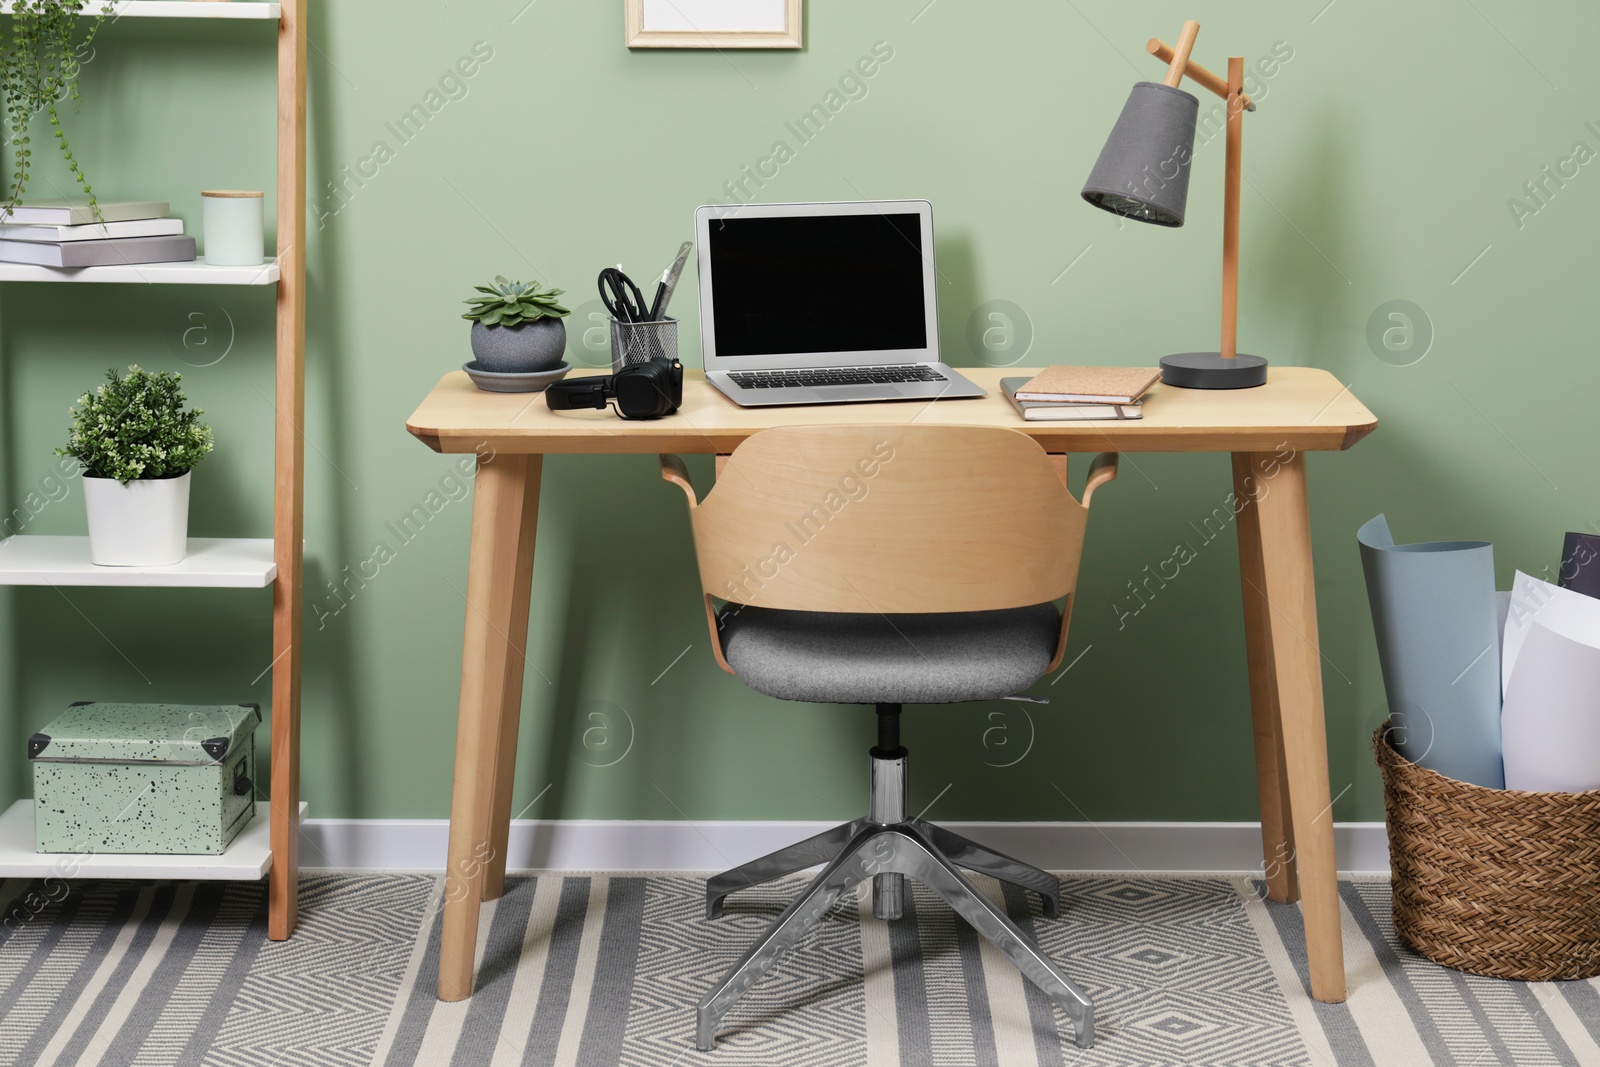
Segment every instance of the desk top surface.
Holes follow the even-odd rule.
[[[683,452],[728,453],[751,434],[776,426],[844,424],[995,425],[1021,430],[1052,452],[1271,452],[1286,446],[1305,451],[1346,450],[1376,427],[1376,417],[1331,374],[1321,369],[1274,366],[1265,385],[1254,389],[1215,391],[1177,389],[1157,383],[1145,397],[1141,420],[1053,423],[1024,421],[1000,391],[999,378],[1036,373],[1032,368],[957,368],[990,394],[980,399],[741,408],[708,384],[700,371],[685,371],[684,402],[678,415],[651,421],[624,420],[610,411],[551,412],[540,393],[500,394],[479,391],[462,370],[446,374],[409,418],[406,429],[437,452],[470,453],[485,447],[498,452],[564,454]]]

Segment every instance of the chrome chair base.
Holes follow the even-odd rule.
[[[732,893],[786,877],[836,858],[859,833],[877,825],[866,817],[841,825],[710,878],[707,882],[707,919],[721,918],[726,898]],[[942,827],[912,818],[903,824],[921,833],[934,851],[943,855],[958,867],[987,875],[1038,894],[1045,919],[1059,918],[1062,904],[1058,878],[1029,864],[994,851]],[[901,914],[882,914],[884,894],[874,892],[874,913],[878,918],[897,919]]]
[[[727,895],[827,862],[824,870],[790,904],[740,960],[702,998],[697,1008],[696,1042],[699,1050],[713,1050],[722,1020],[730,1007],[828,912],[840,897],[870,878],[874,880],[874,914],[881,918],[899,919],[903,908],[904,878],[910,877],[936,892],[1070,1017],[1079,1047],[1093,1046],[1093,1003],[1006,914],[968,880],[959,868],[986,874],[1040,894],[1047,918],[1060,915],[1060,882],[1046,872],[978,845],[952,832],[917,819],[904,817],[904,749],[894,753],[873,752],[872,816],[847,823],[713,877],[707,882],[707,918],[719,918]]]

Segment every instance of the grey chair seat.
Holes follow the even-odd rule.
[[[1061,614],[1051,602],[1027,607],[994,611],[895,615],[789,611],[729,604],[719,614],[724,655],[733,672],[750,688],[780,699],[826,703],[945,703],[990,699],[1016,694],[1038,679],[1052,660],[1060,634]]]

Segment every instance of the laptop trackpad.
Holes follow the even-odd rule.
[[[859,385],[836,385],[812,387],[805,392],[823,402],[837,402],[890,400],[915,397],[921,394],[894,383],[875,383]]]

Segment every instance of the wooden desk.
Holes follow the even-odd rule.
[[[962,370],[992,394],[979,400],[751,409],[737,407],[689,371],[680,415],[657,421],[625,421],[608,412],[553,413],[538,394],[481,393],[459,370],[446,375],[411,416],[407,430],[438,452],[478,454],[439,982],[439,998],[456,1001],[471,996],[479,905],[503,891],[542,459],[547,454],[729,453],[750,434],[778,425],[847,423],[993,425],[1022,429],[1050,452],[1232,452],[1242,584],[1266,882],[1273,900],[1302,901],[1313,993],[1318,1000],[1343,1001],[1345,992],[1304,452],[1346,450],[1376,427],[1375,417],[1330,374],[1318,369],[1274,367],[1260,389],[1214,392],[1153,388],[1139,422],[1024,423],[999,392],[999,377],[1030,372],[1013,368]]]

